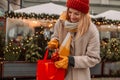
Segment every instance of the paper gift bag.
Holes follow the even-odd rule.
[[[59,54],[63,56],[69,56],[70,52],[70,47],[71,37],[70,33],[68,33],[65,38],[59,49]]]
[[[49,60],[47,59],[48,53],[49,50],[47,49],[43,60],[38,60],[37,63],[37,67],[36,76],[36,80],[64,80],[65,73],[65,69],[60,69],[56,68],[53,61],[51,60]]]

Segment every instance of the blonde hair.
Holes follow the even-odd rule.
[[[89,28],[91,20],[89,13],[86,14],[82,13],[81,14],[81,18],[79,22],[78,29],[78,36],[81,36],[85,34]]]

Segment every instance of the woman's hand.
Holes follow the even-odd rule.
[[[56,61],[55,64],[56,67],[59,68],[67,69],[68,67],[68,57],[66,56],[61,56],[60,54],[59,59],[60,57],[59,61]]]
[[[47,48],[52,49],[57,49],[58,47],[58,40],[54,39],[52,41],[51,39],[48,43],[48,44]]]

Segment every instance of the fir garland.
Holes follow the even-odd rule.
[[[115,20],[107,19],[104,17],[101,17],[97,18],[92,18],[92,22],[97,25],[99,26],[102,25],[115,25],[120,26],[120,20]]]
[[[18,12],[8,11],[10,12],[6,11],[8,12],[5,12],[5,17],[8,18],[6,17],[13,18],[17,18],[28,19],[32,18],[39,19],[51,20],[54,19],[52,20],[57,19],[59,18],[59,15],[51,14],[51,15],[43,13],[39,14],[33,13],[28,14],[23,12],[24,13]]]
[[[59,17],[59,15],[54,14],[48,15],[50,14],[41,13],[43,14],[29,13],[30,14],[23,12],[24,13],[20,12],[8,11],[10,12],[6,11],[4,16],[7,18],[7,17],[12,18],[16,18],[29,19],[33,18],[38,19],[51,20],[57,20]],[[115,20],[107,19],[104,17],[101,17],[97,18],[92,18],[92,22],[95,24],[100,26],[101,25],[115,25],[120,26],[120,20]]]

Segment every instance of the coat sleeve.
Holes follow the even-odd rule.
[[[75,64],[74,68],[86,68],[95,66],[95,65],[101,61],[100,54],[100,44],[99,37],[99,33],[96,27],[97,26],[90,26],[94,28],[93,30],[92,28],[92,33],[91,33],[89,41],[87,47],[86,55],[78,56],[74,56]]]
[[[55,39],[59,40],[59,32],[60,20],[58,20],[55,24],[54,28],[53,32],[54,30],[52,37],[51,35],[51,39]]]

